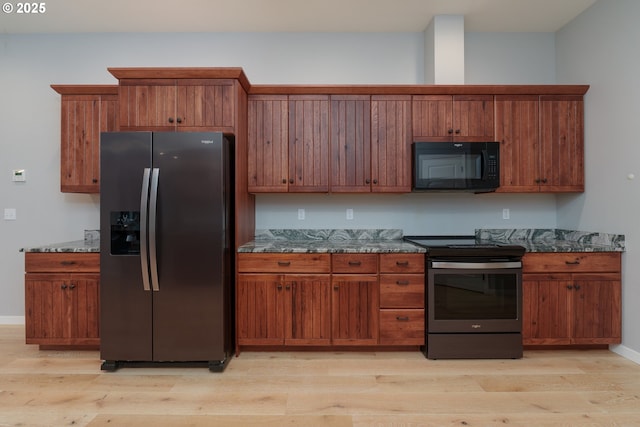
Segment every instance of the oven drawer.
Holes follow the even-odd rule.
[[[332,254],[332,272],[335,273],[347,274],[354,273],[354,274],[361,273],[377,273],[378,267],[378,255],[374,253],[372,254]]]
[[[621,254],[618,252],[608,252],[606,253],[527,253],[523,258],[523,273],[566,272],[618,272],[621,268]]]
[[[285,254],[263,253],[240,253],[238,256],[238,263],[237,268],[238,272],[263,273],[330,273],[330,254]]]
[[[425,279],[423,274],[384,274],[380,276],[380,307],[387,308],[424,308],[425,298]]]
[[[384,254],[380,255],[380,273],[424,273],[425,258],[425,254],[421,253],[415,254],[400,253],[398,254]]]
[[[379,345],[424,345],[425,341],[425,311],[422,309],[414,309],[394,310],[384,309],[380,310],[379,341]]]

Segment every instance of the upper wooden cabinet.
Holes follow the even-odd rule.
[[[96,86],[76,85],[50,85],[54,90],[61,95],[61,158],[60,183],[62,192],[79,193],[99,193],[100,186],[99,155],[99,146],[100,132],[113,131],[118,129],[117,113],[118,109],[118,87],[111,85]]]
[[[494,137],[494,120],[493,95],[415,95],[413,99],[413,135],[415,139],[434,141],[492,141]]]
[[[233,132],[235,126],[234,83],[231,79],[121,79],[120,84],[120,130],[160,130]]]
[[[501,176],[501,185],[498,192],[584,192],[583,100],[581,96],[500,95],[495,97],[496,125],[496,140],[500,142]]]
[[[288,192],[328,192],[329,186],[329,95],[291,95],[289,99],[289,159]]]
[[[288,145],[289,141],[288,132],[289,128],[288,95],[258,95],[249,97],[248,102],[248,188],[249,192],[288,192],[288,172],[289,168]]]

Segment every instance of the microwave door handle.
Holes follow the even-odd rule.
[[[486,150],[482,150],[482,179],[485,180],[487,179],[488,169],[488,151]]]

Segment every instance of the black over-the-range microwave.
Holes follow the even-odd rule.
[[[449,191],[488,192],[494,191],[500,186],[500,175],[499,142],[413,142],[412,147],[413,169],[413,191]]]

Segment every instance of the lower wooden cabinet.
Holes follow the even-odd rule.
[[[523,339],[525,345],[580,345],[615,344],[621,342],[621,253],[568,253],[564,254],[552,253],[546,254],[534,253],[525,255],[523,263]]]
[[[238,255],[238,277],[236,289],[237,346],[371,346],[376,345],[415,346],[424,344],[424,254],[242,254]]]
[[[25,279],[25,327],[27,344],[39,344],[41,348],[52,347],[99,347],[99,254],[89,253],[25,253],[26,270]]]

